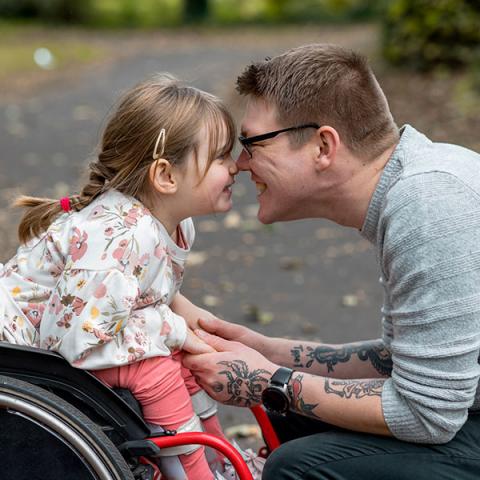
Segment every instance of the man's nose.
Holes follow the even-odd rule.
[[[245,150],[246,149],[242,149],[236,161],[237,166],[240,171],[250,170],[249,169],[249,162],[250,158],[248,154]]]

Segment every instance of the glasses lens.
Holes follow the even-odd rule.
[[[243,143],[244,142],[240,142],[243,150],[244,150],[251,159],[252,155],[252,154],[248,145]]]

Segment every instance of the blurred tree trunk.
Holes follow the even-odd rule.
[[[184,13],[183,17],[185,22],[190,24],[195,23],[201,23],[207,19],[209,10],[208,6],[208,0],[184,0]]]

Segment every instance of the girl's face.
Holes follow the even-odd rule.
[[[232,208],[232,186],[234,182],[234,178],[238,171],[236,164],[232,158],[231,152],[225,152],[220,148],[218,158],[214,159],[207,170],[209,147],[209,133],[207,125],[203,125],[199,133],[199,145],[196,159],[193,151],[185,164],[185,171],[180,186],[181,194],[185,203],[189,205],[189,216],[194,216],[215,213],[226,212]],[[222,128],[219,134],[219,147],[227,145],[226,129]]]

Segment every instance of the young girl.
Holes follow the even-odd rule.
[[[57,200],[21,196],[15,204],[28,208],[18,228],[22,245],[0,273],[0,340],[57,351],[75,367],[90,370],[108,386],[129,388],[142,405],[145,420],[155,426],[182,432],[203,430],[221,436],[215,404],[195,382],[189,371],[181,366],[180,349],[195,353],[210,351],[210,347],[193,334],[197,318],[210,314],[195,306],[179,293],[186,259],[194,239],[192,217],[231,209],[231,188],[238,170],[231,156],[235,131],[233,120],[221,102],[210,94],[181,84],[169,75],[159,75],[127,91],[106,126],[97,159],[89,165],[89,180],[79,194]],[[213,473],[200,446],[184,446],[163,450],[158,462],[165,479],[212,479]]]

